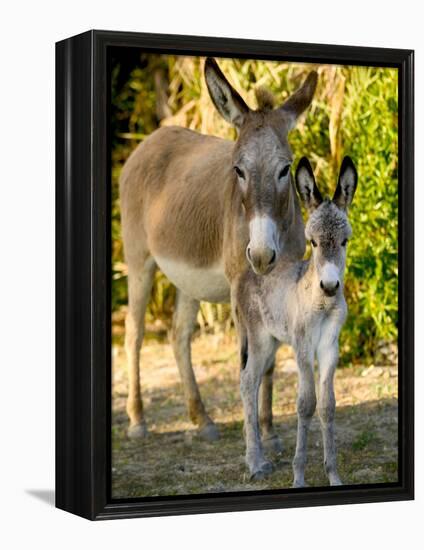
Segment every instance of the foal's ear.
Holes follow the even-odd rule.
[[[358,177],[355,166],[352,160],[349,156],[345,156],[342,162],[339,175],[338,182],[333,198],[333,202],[341,209],[346,210],[352,202],[356,190]]]
[[[289,129],[292,129],[295,125],[297,120],[310,104],[316,89],[318,79],[318,75],[316,71],[311,71],[303,84],[299,89],[290,96],[280,108],[288,117],[289,125]]]
[[[302,157],[298,164],[295,175],[296,187],[301,198],[308,210],[311,211],[315,209],[322,203],[323,199],[319,190],[316,184],[315,179],[311,165],[306,157]]]
[[[231,124],[238,128],[242,125],[249,110],[249,108],[238,93],[229,83],[222,72],[214,58],[207,58],[205,64],[205,78],[210,96],[215,106],[224,119]]]

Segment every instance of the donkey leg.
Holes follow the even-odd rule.
[[[156,265],[152,257],[148,257],[142,266],[135,267],[128,263],[128,311],[125,326],[125,345],[127,356],[129,390],[128,388],[127,411],[129,420],[128,437],[144,437],[148,434],[144,417],[140,386],[140,376],[139,371],[140,351],[144,333],[144,318],[147,305],[150,297]]]
[[[334,375],[338,360],[338,345],[331,345],[323,349],[318,349],[319,375],[319,387],[318,410],[320,421],[323,440],[324,454],[324,468],[331,485],[340,485],[342,484],[337,471],[337,459],[335,439],[335,406],[336,404],[334,390]]]
[[[202,401],[192,365],[191,354],[191,341],[192,335],[195,329],[197,315],[200,303],[177,290],[177,295],[171,337],[174,354],[177,364],[182,382],[185,395],[188,405],[188,410],[191,421],[199,427],[199,435],[206,440],[213,441],[219,439],[219,433],[217,428],[206,412],[205,408]]]
[[[245,432],[246,444],[246,463],[249,469],[251,475],[251,479],[261,479],[272,471],[273,467],[272,463],[265,458],[259,428],[259,409],[258,405],[259,389],[263,374],[269,361],[270,354],[273,353],[272,344],[270,338],[261,343],[253,340],[249,337],[249,341],[247,361],[241,371],[240,376],[240,388],[244,411]]]
[[[281,439],[276,433],[273,426],[272,401],[273,387],[273,376],[275,365],[275,354],[273,354],[270,359],[267,369],[263,376],[259,396],[259,420],[262,438],[262,443],[265,449],[273,453],[281,453],[283,450],[283,444]]]
[[[294,481],[292,486],[297,488],[305,486],[304,474],[307,455],[307,438],[311,420],[316,408],[316,399],[314,378],[313,371],[313,357],[308,357],[309,354],[302,353],[297,355],[298,371],[298,389],[297,410],[298,420],[296,449],[293,464]]]

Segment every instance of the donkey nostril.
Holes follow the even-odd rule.
[[[340,286],[340,281],[333,282],[328,282],[324,283],[321,279],[320,283],[320,287],[327,296],[333,296],[335,295],[337,290]]]
[[[249,260],[252,261],[251,254],[251,250],[249,246],[247,249],[247,255]]]
[[[269,265],[273,264],[275,262],[276,258],[276,253],[274,249],[272,255],[272,256],[269,262]]]

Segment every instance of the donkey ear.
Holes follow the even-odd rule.
[[[297,190],[302,200],[309,211],[311,211],[315,209],[322,203],[323,199],[319,190],[316,184],[315,179],[311,165],[306,157],[302,157],[297,166],[295,178]]]
[[[246,116],[250,109],[238,93],[229,83],[220,69],[214,58],[207,58],[205,64],[205,78],[210,96],[216,108],[225,120],[239,129],[242,125]]]
[[[289,129],[292,129],[295,125],[297,120],[310,104],[313,98],[317,85],[318,75],[316,71],[310,72],[302,86],[288,98],[280,108],[288,117],[289,125]]]
[[[352,202],[356,190],[358,177],[354,163],[349,156],[345,156],[342,162],[337,187],[333,197],[333,201],[340,209],[346,210]]]

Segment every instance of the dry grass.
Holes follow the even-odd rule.
[[[143,441],[129,440],[126,436],[127,420],[125,410],[126,386],[125,353],[120,345],[113,348],[112,496],[118,498],[285,488],[290,487],[292,480],[291,462],[294,453],[296,430],[295,404],[297,379],[294,362],[289,348],[279,349],[274,388],[275,425],[286,446],[282,455],[273,457],[275,471],[268,479],[256,482],[249,482],[244,463],[243,419],[238,384],[237,346],[233,338],[221,335],[198,336],[193,343],[193,356],[197,380],[208,411],[219,427],[221,435],[220,442],[208,443],[200,441],[187,417],[182,389],[170,345],[148,340],[142,351],[141,367],[144,402],[150,435]],[[390,482],[397,481],[397,368],[392,366],[376,367],[356,367],[340,369],[336,376],[338,462],[341,478],[347,484]],[[318,419],[314,418],[311,429],[306,479],[310,486],[323,486],[327,484],[322,465],[322,447]]]

